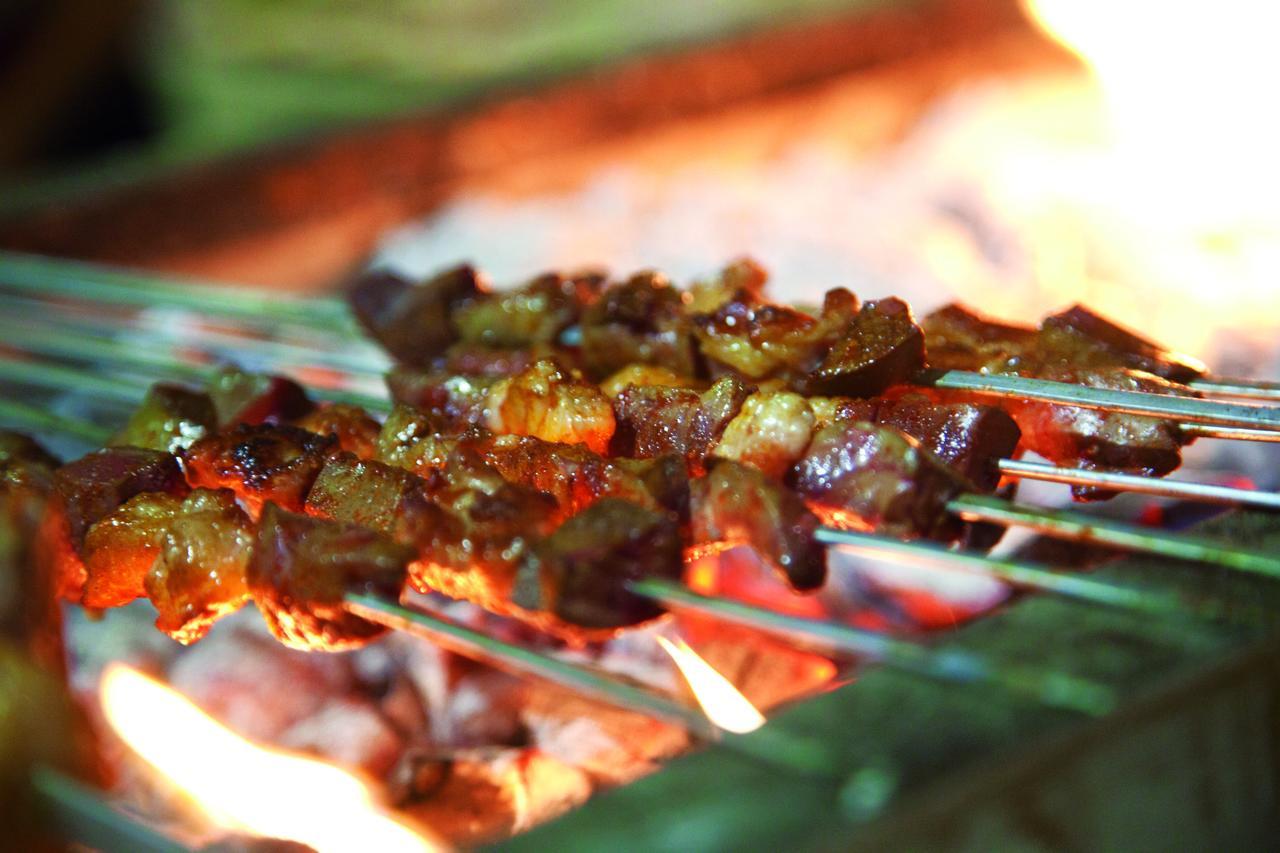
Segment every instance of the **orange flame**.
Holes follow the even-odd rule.
[[[733,684],[693,650],[682,638],[673,642],[657,635],[656,640],[672,659],[689,685],[695,697],[712,723],[729,732],[744,734],[756,730],[766,722],[765,718],[760,712]]]
[[[118,735],[151,766],[194,799],[216,824],[229,830],[303,843],[319,851],[422,851],[444,849],[381,811],[372,801],[368,788],[358,777],[324,762],[254,745],[218,723],[177,692],[122,664],[113,664],[105,671],[99,691],[105,716]]]

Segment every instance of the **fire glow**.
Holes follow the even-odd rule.
[[[106,718],[125,743],[172,784],[188,794],[216,824],[228,830],[300,842],[320,851],[424,851],[442,849],[405,825],[388,816],[372,802],[367,786],[352,774],[321,761],[256,746],[218,723],[175,691],[126,666],[114,663],[104,673],[99,693]]]
[[[765,718],[733,684],[700,656],[682,639],[672,641],[657,635],[656,640],[672,659],[680,671],[706,715],[719,728],[738,734],[745,734],[757,729],[766,722]]]

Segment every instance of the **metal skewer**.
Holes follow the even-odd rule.
[[[1092,486],[1108,489],[1204,502],[1251,506],[1270,509],[1280,509],[1280,493],[1246,489],[1187,481],[1174,480],[1114,472],[1069,468],[1031,461],[1002,459],[998,464],[1002,474],[1013,477],[1076,485]]]
[[[1249,399],[1272,400],[1280,400],[1280,382],[1226,377],[1206,377],[1188,382],[1189,387],[1208,395]]]
[[[183,853],[190,849],[168,838],[124,813],[110,806],[98,792],[51,768],[37,765],[30,773],[31,786],[48,816],[48,821],[59,829],[58,834],[66,840],[85,845],[92,849],[136,851],[140,853]]]

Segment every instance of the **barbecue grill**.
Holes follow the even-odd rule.
[[[1035,516],[1042,529],[1056,525],[1069,545],[968,566],[1042,590],[924,646],[846,629],[804,637],[802,627],[757,611],[735,613],[676,587],[651,586],[646,593],[828,648],[834,645],[884,663],[859,674],[857,681],[787,709],[754,734],[721,736],[688,708],[534,655],[525,668],[615,701],[637,702],[719,743],[670,762],[655,775],[596,797],[583,809],[508,842],[508,846],[758,847],[1121,848],[1191,847],[1262,848],[1273,834],[1280,760],[1274,742],[1276,696],[1273,562],[1280,531],[1268,511],[1239,509],[1196,530],[1227,552],[1194,551],[1198,543],[1067,516]],[[480,179],[493,164],[462,158],[450,175],[416,173],[444,147],[487,132],[501,156],[546,157],[520,130],[528,102],[490,107],[444,124],[405,126],[338,143],[324,156],[289,151],[251,166],[147,189],[138,197],[35,218],[7,229],[6,245],[286,284],[318,281],[354,264],[384,227],[430,207],[451,187]],[[756,80],[719,84],[694,102],[653,103],[653,77],[641,86],[643,115],[634,103],[600,106],[611,85],[575,84],[543,96],[538,106],[595,104],[570,131],[586,144],[656,116],[670,119],[826,79],[884,55],[837,56],[852,42],[882,40],[895,59],[1004,40],[1006,55],[1054,64],[1061,59],[1029,41],[1004,5],[942,3],[852,22],[825,48],[809,32],[777,34],[745,44],[789,59]],[[6,342],[37,359],[0,363],[8,379],[136,402],[141,387],[125,378],[171,376],[193,368],[160,346],[92,350],[97,321],[68,314],[23,337],[14,323]],[[122,272],[12,255],[0,267],[8,293],[66,287],[59,297],[127,305],[141,291],[153,307],[165,300],[197,311],[349,332],[343,311],[327,303],[273,299],[265,306]],[[201,191],[238,205],[265,198],[291,170],[299,187],[322,187],[334,175],[367,175],[367,154],[397,144],[404,146],[398,174],[366,178],[344,211],[300,188],[283,211],[264,200],[250,235],[233,214],[199,236],[171,229],[167,247],[147,240],[166,207]],[[261,345],[263,363],[314,369],[306,378],[326,380],[330,398],[369,403],[376,357],[355,346],[335,364],[314,348],[231,337],[196,344],[248,352]],[[364,615],[516,665],[524,650],[379,600],[352,603]],[[1196,428],[1245,439],[1273,438],[1266,410],[1213,405]],[[1164,553],[1109,563],[1084,576],[1035,571],[1092,557],[1072,542],[1123,543]],[[888,544],[832,534],[829,542],[883,558],[935,563],[954,557],[917,548],[895,555]],[[691,64],[725,62],[745,46],[740,45],[650,64],[628,73],[686,75]],[[1186,486],[1182,496],[1275,506],[1275,495]],[[298,244],[327,227],[344,236],[330,254],[298,264]],[[63,413],[42,423],[49,431],[76,432],[78,419]],[[110,363],[109,378],[65,365]],[[1062,589],[1059,580],[1078,576],[1096,585]],[[75,799],[49,784],[49,795],[65,805]],[[990,518],[991,507],[970,505],[972,516]],[[11,406],[9,417],[42,417]],[[1134,597],[1117,607],[1116,592]]]

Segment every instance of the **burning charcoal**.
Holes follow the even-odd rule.
[[[394,804],[452,844],[466,848],[499,841],[554,818],[585,802],[593,791],[590,781],[583,773],[535,750],[503,749],[476,749],[414,753],[407,756],[393,775]]]
[[[638,624],[661,615],[662,609],[649,600],[632,594],[626,588],[626,581],[647,577],[679,579],[683,571],[683,550],[676,523],[668,516],[616,498],[604,498],[562,524],[552,535],[535,544],[513,592],[514,603],[531,610],[546,611],[573,625],[589,628],[612,629]]]
[[[273,634],[285,645],[304,650],[339,651],[360,646],[386,632],[383,627],[351,615],[342,604],[348,592],[365,592],[398,601],[406,576],[406,564],[413,558],[412,550],[368,528],[290,513],[269,502],[263,511],[255,547],[247,569],[248,585]]]
[[[771,562],[795,590],[810,590],[821,586],[826,576],[825,547],[815,541],[814,532],[821,522],[798,497],[754,468],[728,460],[716,460],[704,477],[694,480],[691,487],[691,536],[697,544],[722,543],[749,544],[763,557]]]
[[[1168,350],[1098,315],[1081,305],[1076,305],[1060,313],[1046,318],[1041,325],[1041,347],[1048,352],[1069,354],[1069,358],[1062,359],[1065,365],[1078,367],[1093,366],[1105,367],[1118,366],[1143,371],[1173,382],[1185,384],[1205,375],[1207,370],[1204,364],[1189,356]]]
[[[485,461],[494,467],[505,479],[551,495],[560,506],[565,516],[573,515],[600,498],[607,497],[621,498],[652,509],[657,505],[644,482],[622,465],[579,444],[572,445],[548,442],[531,436],[517,436],[505,435],[477,443],[478,449]]]
[[[281,425],[242,425],[228,431],[207,437],[195,443],[186,453],[185,462],[188,478],[193,486],[231,489],[256,518],[266,501],[272,501],[291,511],[300,511],[311,486],[328,459],[337,452],[337,439],[331,436],[320,436],[296,427]]]
[[[814,370],[858,316],[858,301],[850,291],[835,288],[826,294],[821,314],[816,317],[790,307],[760,301],[758,294],[742,291],[709,314],[694,316],[693,321],[701,353],[709,362],[713,376],[728,371],[751,380],[777,378],[793,380],[802,388],[802,380]]]
[[[485,427],[499,434],[531,435],[546,441],[569,444],[580,443],[598,453],[605,452],[616,427],[612,404],[595,385],[587,382],[575,371],[563,370],[552,361],[542,360],[516,376],[501,380],[490,389],[486,402]]]
[[[408,471],[373,461],[366,461],[345,453],[327,460],[312,486],[306,500],[305,509],[307,514],[370,527],[385,533],[395,528],[397,511],[407,492],[419,484],[419,479]]]
[[[423,418],[429,418],[435,430],[459,431],[484,421],[489,393],[500,377],[462,374],[442,370],[399,366],[392,369],[385,378],[393,400],[421,413]]]
[[[338,697],[327,702],[312,715],[294,723],[276,739],[279,746],[312,754],[346,767],[361,770],[380,779],[396,764],[405,743],[371,701],[353,697]]]
[[[701,471],[703,460],[719,440],[730,422],[737,415],[752,390],[734,377],[724,377],[702,393],[687,388],[629,387],[619,394],[614,404],[618,427],[611,448],[615,456],[650,458],[675,453],[685,457],[692,471]]]
[[[166,529],[182,510],[183,498],[162,492],[147,492],[135,496],[94,524],[87,532],[81,554],[86,574],[80,603],[88,607],[109,608],[123,605],[145,595],[144,579],[160,552]]]
[[[562,331],[577,322],[585,305],[595,300],[600,288],[600,278],[590,276],[567,278],[557,273],[547,273],[516,289],[488,294],[481,298],[464,303],[454,311],[453,322],[462,341],[500,348],[515,348],[554,343]]]
[[[804,383],[809,393],[842,395],[854,397],[871,397],[894,385],[908,382],[925,366],[925,341],[923,331],[916,324],[906,303],[893,297],[866,303],[857,314],[843,336],[831,349],[818,368]]]
[[[362,409],[352,405],[337,403],[319,407],[296,421],[295,425],[310,432],[324,436],[333,435],[342,449],[363,459],[373,458],[381,425]]]
[[[215,491],[196,489],[187,498],[160,538],[159,555],[144,578],[145,590],[158,613],[155,626],[180,642],[188,645],[204,637],[215,621],[239,609],[248,598],[245,574],[254,539],[251,522],[228,490]]]
[[[83,545],[84,537],[91,526],[131,498],[145,492],[161,492],[178,496],[186,495],[188,488],[176,459],[168,453],[138,448],[109,448],[91,453],[60,468],[54,475],[55,488],[66,522],[71,544],[77,549]]]
[[[593,379],[599,380],[631,364],[657,364],[683,375],[694,376],[698,374],[697,353],[681,295],[663,275],[647,270],[637,274],[623,283],[606,288],[597,301],[585,310],[581,323],[583,358]]]
[[[960,493],[974,487],[903,432],[865,422],[835,423],[817,432],[810,447],[793,472],[796,489],[830,525],[877,531],[906,538],[920,537],[949,540],[959,535],[963,525],[945,509],[948,501]]]
[[[408,365],[425,366],[458,339],[458,331],[453,321],[454,312],[482,295],[484,286],[476,270],[469,266],[458,266],[419,284],[414,284],[389,271],[364,272],[348,288],[348,298],[355,315],[368,332],[398,360]]]
[[[771,476],[781,478],[803,454],[811,439],[815,418],[805,398],[790,391],[759,391],[747,398],[738,414],[728,425],[713,452],[716,457],[735,460],[757,468]]]
[[[1035,353],[1039,338],[1037,331],[1027,327],[1004,324],[979,315],[958,304],[949,304],[926,316],[921,323],[925,335],[929,367],[945,370],[953,369],[995,373],[1016,372],[1039,361]]]
[[[277,423],[293,420],[307,414],[314,407],[304,389],[294,381],[281,376],[246,372],[232,366],[221,370],[209,383],[208,392],[217,414],[219,425]]]
[[[112,446],[132,446],[170,453],[179,453],[215,428],[218,420],[212,400],[204,393],[193,392],[174,385],[157,384],[152,386],[142,404],[133,414],[125,427],[108,442]]]

